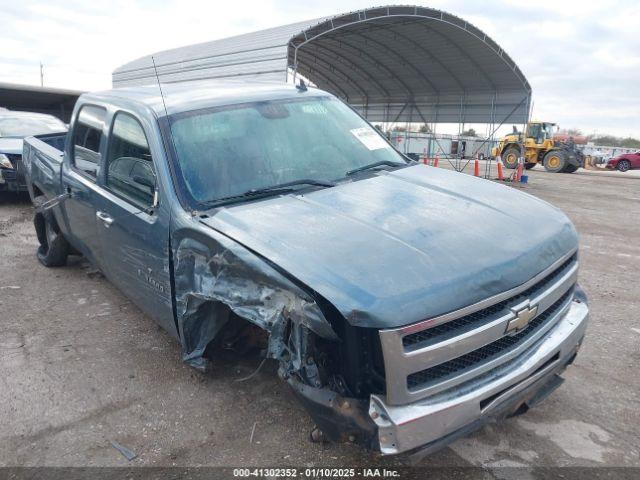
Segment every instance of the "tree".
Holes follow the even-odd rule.
[[[428,124],[424,124],[420,126],[419,131],[421,133],[431,133],[431,129]]]
[[[470,128],[469,129],[462,132],[462,136],[475,137],[477,137],[478,136],[475,130],[476,129]]]
[[[640,140],[635,138],[629,137],[621,139],[621,145],[625,147],[632,148],[640,148]]]
[[[640,140],[636,138],[630,137],[622,138],[607,134],[597,135],[592,134],[586,138],[595,145],[613,147],[640,148]]]

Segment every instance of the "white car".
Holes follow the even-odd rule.
[[[61,121],[53,116],[45,114],[8,110],[1,107],[0,112],[0,191],[27,191],[22,170],[22,157],[23,139],[28,136],[66,132],[68,127]]]

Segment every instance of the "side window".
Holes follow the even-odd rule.
[[[154,167],[147,139],[140,123],[132,116],[121,111],[115,116],[109,140],[106,167],[106,185],[112,191],[137,206],[146,207],[152,206],[154,199],[156,180]]]
[[[87,105],[82,107],[76,120],[73,137],[73,163],[75,167],[91,177],[95,179],[97,176],[100,163],[100,143],[103,133],[104,120],[106,115],[106,110],[100,107]]]

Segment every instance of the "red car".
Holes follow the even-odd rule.
[[[640,152],[622,154],[616,157],[611,159],[607,162],[606,167],[610,169],[616,169],[622,172],[632,169],[640,169]]]

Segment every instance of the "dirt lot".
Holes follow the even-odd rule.
[[[28,199],[3,194],[0,205],[0,465],[59,466],[108,465],[338,466],[374,464],[396,466],[405,464],[405,457],[381,458],[352,445],[319,445],[308,442],[312,422],[276,377],[274,365],[268,365],[252,381],[234,382],[254,371],[259,358],[220,358],[213,372],[204,377],[181,363],[179,345],[136,309],[121,293],[81,261],[60,269],[45,269],[35,259],[36,242]],[[547,200],[567,212],[581,233],[581,283],[590,296],[592,316],[586,342],[575,364],[567,370],[565,384],[536,409],[523,416],[489,426],[422,461],[426,466],[482,466],[489,470],[499,466],[590,466],[613,465],[640,466],[640,372],[640,325],[638,293],[640,282],[640,179],[618,176],[548,174],[533,170],[527,192]],[[109,444],[113,439],[139,454],[131,463]]]

